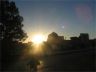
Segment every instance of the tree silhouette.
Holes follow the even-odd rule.
[[[15,2],[7,0],[0,0],[0,11],[1,9],[0,14],[0,41],[2,46],[1,47],[1,52],[2,50],[1,55],[2,63],[1,61],[2,65],[2,70],[6,71],[12,64],[14,62],[18,59],[19,56],[17,54],[21,52],[19,51],[23,50],[19,48],[23,48],[19,42],[25,40],[27,38],[27,34],[22,30],[23,24],[22,25],[23,17],[19,15],[19,11],[15,4]]]
[[[1,7],[0,11],[1,9],[0,13],[1,11],[0,16],[0,29],[2,29],[0,33],[0,37],[1,41],[3,39],[10,39],[11,41],[16,40],[20,41],[26,39],[27,36],[26,33],[24,33],[23,29],[22,31],[23,23],[22,25],[23,17],[19,15],[19,13],[18,9],[15,4],[14,2],[10,2],[7,0],[1,0],[1,1],[0,5],[1,3],[0,7],[1,5],[0,9]]]

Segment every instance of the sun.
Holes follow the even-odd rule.
[[[43,42],[44,40],[44,35],[40,34],[36,34],[38,35],[34,35],[32,38],[32,42],[36,44],[39,44]]]

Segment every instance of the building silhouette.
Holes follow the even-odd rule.
[[[59,36],[57,33],[53,32],[52,33],[48,35],[47,43],[52,47],[52,49],[58,50],[61,49],[59,50],[65,49],[69,49],[67,48],[72,49],[78,49],[85,48],[94,47],[92,45],[95,41],[95,39],[89,39],[89,34],[87,33],[80,33],[79,37],[70,37],[70,40],[66,40],[65,41],[64,36]],[[94,43],[94,45],[95,45],[95,44]]]

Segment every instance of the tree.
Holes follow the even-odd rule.
[[[1,5],[0,9],[1,7],[0,11],[1,9],[0,13],[1,11],[0,16],[0,30],[1,28],[0,33],[0,39],[2,40],[6,39],[10,39],[12,41],[17,40],[18,41],[25,40],[27,36],[26,33],[24,33],[23,29],[22,31],[23,23],[22,25],[23,17],[19,15],[19,13],[18,9],[15,4],[14,2],[10,2],[7,0],[1,0],[0,7]]]
[[[6,68],[11,67],[9,66],[13,64],[12,63],[16,61],[18,57],[16,54],[17,53],[18,53],[16,50],[20,48],[20,46],[19,42],[25,40],[27,38],[27,34],[22,30],[23,24],[22,25],[23,17],[19,15],[19,11],[15,4],[15,2],[7,0],[0,0],[0,41],[2,46],[1,47],[1,55],[2,63],[1,61],[2,65],[2,70],[6,70]],[[20,51],[18,52],[20,53]]]

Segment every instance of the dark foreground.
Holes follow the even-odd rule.
[[[65,51],[61,52],[55,53],[54,54],[49,56],[45,56],[42,60],[43,64],[43,67],[42,67],[40,72],[58,72],[73,71],[91,71],[89,72],[95,71],[95,67],[96,65],[95,60],[96,56],[95,51],[94,49],[85,49],[81,50],[77,50],[67,51],[63,52]]]
[[[88,49],[74,50],[62,51],[54,53],[55,54],[47,55],[45,56],[40,59],[41,61],[41,65],[40,63],[38,70],[37,68],[37,72],[70,72],[68,71],[75,72],[73,71],[79,72],[83,71],[90,72],[95,72],[96,62],[95,64],[96,52],[95,54],[96,50],[94,49],[90,48]],[[18,61],[18,62],[11,66],[11,67],[15,67],[16,68],[11,68],[11,71],[3,71],[6,72],[31,72],[29,68],[28,67],[27,65],[26,67],[26,61]]]

